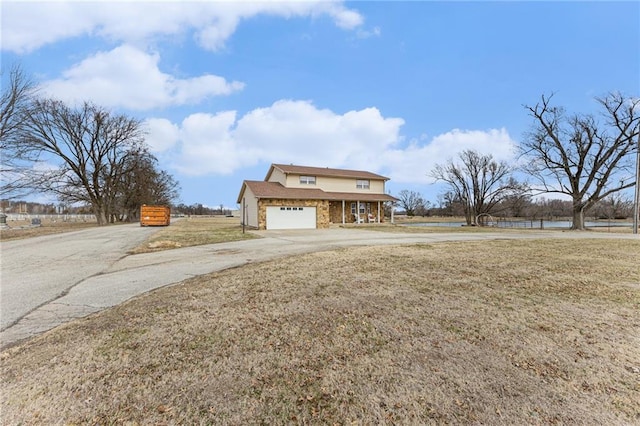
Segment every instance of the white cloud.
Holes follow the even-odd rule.
[[[356,32],[356,37],[360,39],[366,39],[372,37],[378,37],[381,35],[381,31],[379,27],[375,26],[372,30],[368,30],[360,29]]]
[[[334,19],[336,23],[340,28],[347,29],[352,29],[357,27],[361,25],[364,21],[363,17],[356,11],[350,10],[345,9],[340,6],[336,7],[333,3],[330,8],[329,13]]]
[[[2,5],[2,50],[7,50],[19,53],[25,53],[36,49],[44,45],[76,36],[90,34],[96,26],[96,19],[92,16],[90,4],[55,2],[29,2],[5,1]]]
[[[234,110],[215,114],[192,114],[177,127],[178,133],[161,131],[150,134],[173,134],[172,155],[175,169],[187,175],[227,175],[259,163],[277,162],[326,167],[341,167],[368,170],[381,173],[400,183],[431,183],[427,174],[436,163],[443,163],[465,149],[474,149],[482,153],[491,154],[498,160],[513,160],[515,143],[505,129],[477,130],[464,131],[456,129],[429,139],[421,138],[403,146],[400,130],[405,121],[400,118],[384,118],[376,107],[338,114],[328,109],[320,109],[307,101],[280,100],[269,107],[254,109],[238,119]],[[166,120],[149,120],[150,128],[171,128],[172,124]],[[156,142],[151,135],[149,142],[154,146],[162,146],[167,150],[170,144],[165,140]]]
[[[160,58],[158,54],[149,54],[129,45],[124,45],[107,52],[99,52],[65,71],[62,78],[43,83],[43,90],[53,97],[72,103],[85,100],[90,100],[106,107],[123,107],[134,110],[143,110],[155,108],[196,103],[210,96],[227,95],[242,89],[244,84],[236,81],[227,82],[224,78],[210,74],[188,79],[179,79],[161,71],[158,66]]]
[[[495,160],[513,161],[515,156],[515,147],[516,143],[509,135],[505,128],[500,129],[480,130],[463,130],[455,129],[446,133],[436,136],[428,142],[424,139],[411,142],[406,148],[387,151],[384,156],[386,166],[394,182],[420,184],[433,183],[433,179],[428,176],[429,172],[433,169],[436,164],[442,164],[451,159],[455,160],[459,153],[468,149],[476,150],[482,154],[491,154]]]
[[[222,112],[214,115],[201,113],[188,116],[179,127],[179,133],[172,143],[177,152],[174,167],[182,173],[193,175],[220,174],[230,174],[241,168],[254,165],[260,162],[289,162],[309,165],[365,167],[374,160],[379,150],[396,143],[399,137],[398,132],[403,120],[395,118],[384,118],[376,108],[370,108],[338,115],[327,109],[319,109],[306,101],[281,100],[266,108],[255,109],[237,120],[235,111]],[[147,141],[152,145],[170,148],[166,138],[156,142],[153,135],[169,135],[163,130],[171,127],[167,120],[148,120],[147,125],[151,130]]]
[[[233,34],[241,20],[260,15],[271,15],[285,18],[302,17],[329,16],[339,28],[354,29],[363,23],[363,17],[356,11],[345,8],[342,2],[325,0],[285,2],[275,0],[255,2],[241,1],[211,1],[179,2],[175,1],[147,2],[124,1],[120,2],[83,2],[79,1],[33,2],[8,1],[3,3],[3,37],[2,48],[19,53],[29,52],[47,44],[79,36],[98,36],[112,41],[133,44],[147,42],[159,36],[173,36],[185,34],[192,30],[197,41],[206,49],[217,50],[223,47],[226,40]]]
[[[177,160],[177,167],[182,173],[190,175],[218,174],[222,175],[229,174],[246,164],[247,156],[246,148],[233,139],[231,128],[235,122],[236,115],[235,111],[226,111],[214,115],[202,113],[190,115],[182,122],[181,131],[181,150]]]
[[[180,137],[180,131],[178,126],[165,119],[152,118],[145,121],[147,133],[146,138],[152,152],[157,153],[163,152],[169,150],[176,142]]]

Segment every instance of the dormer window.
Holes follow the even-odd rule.
[[[314,176],[300,176],[300,184],[305,185],[315,185],[316,183],[316,177]]]
[[[357,180],[356,183],[356,188],[359,189],[370,189],[370,181],[368,180]]]

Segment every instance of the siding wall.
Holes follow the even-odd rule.
[[[285,174],[279,170],[274,168],[271,173],[269,177],[268,181],[273,182],[278,182],[282,184],[283,186],[287,186],[287,178]]]
[[[370,189],[356,189],[356,179],[350,178],[339,178],[316,176],[316,185],[300,184],[300,175],[294,175],[292,174],[286,175],[286,181],[276,180],[280,177],[275,177],[276,174],[274,170],[269,180],[282,183],[284,186],[292,188],[318,188],[330,192],[345,192],[371,194],[385,194],[385,185],[383,180],[370,180]]]
[[[246,212],[245,213],[241,207],[241,214],[243,214],[241,219],[241,223],[246,220],[245,225],[255,228],[259,228],[258,215],[258,201],[248,186],[245,189],[244,196]]]

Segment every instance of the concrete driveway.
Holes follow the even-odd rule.
[[[39,334],[56,326],[121,303],[133,297],[157,288],[180,282],[191,277],[259,261],[297,254],[360,245],[403,244],[502,239],[543,238],[639,238],[631,234],[573,233],[553,231],[527,231],[520,233],[453,233],[423,234],[393,233],[341,228],[303,231],[265,231],[257,232],[262,238],[237,242],[191,247],[146,254],[126,255],[127,251],[141,243],[158,229],[129,225],[95,228],[68,233],[0,243],[1,264],[0,303],[0,348],[4,348],[22,340]]]

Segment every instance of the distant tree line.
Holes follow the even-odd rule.
[[[94,214],[91,205],[76,205],[48,203],[42,203],[22,200],[10,199],[0,199],[0,208],[4,213],[23,214]],[[191,205],[181,204],[170,205],[172,215],[204,215],[208,216],[217,215],[231,215],[232,211],[222,205],[215,207],[207,207],[200,203],[195,203]],[[139,216],[139,214],[139,210],[130,214]]]
[[[534,199],[529,195],[523,196],[510,196],[495,204],[487,213],[497,218],[518,218],[554,220],[559,219],[570,219],[573,215],[573,201],[566,200],[542,198]],[[465,202],[457,197],[450,191],[440,194],[436,202],[427,201],[416,191],[402,190],[396,197],[400,200],[396,206],[396,213],[415,217],[419,216],[424,217],[438,216],[451,217],[465,217]],[[625,197],[621,194],[613,194],[608,197],[599,201],[589,211],[589,216],[595,219],[627,219],[633,216],[633,200]],[[407,200],[414,202],[406,205]]]
[[[0,145],[2,150],[0,195],[4,198],[20,198],[29,193],[52,194],[65,205],[89,205],[100,225],[118,221],[138,221],[140,205],[145,204],[169,204],[178,197],[179,184],[167,171],[159,170],[157,160],[146,145],[141,120],[117,113],[87,101],[78,106],[71,106],[57,100],[39,96],[35,85],[19,67],[13,67],[0,97]]]
[[[191,205],[186,205],[182,203],[175,205],[172,209],[172,213],[176,214],[191,215],[223,215],[227,216],[232,214],[231,210],[221,205],[215,208],[205,206],[199,203],[195,203]]]

